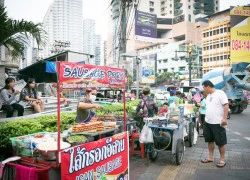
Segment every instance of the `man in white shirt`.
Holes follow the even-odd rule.
[[[227,124],[228,104],[228,100],[227,95],[223,92],[225,91],[215,89],[213,84],[211,81],[207,80],[202,83],[204,91],[208,94],[207,98],[206,99],[206,105],[205,122],[203,128],[205,142],[208,142],[209,156],[208,158],[201,161],[202,163],[206,163],[213,162],[215,144],[217,145],[219,149],[220,155],[219,164],[218,162],[217,167],[223,167],[226,165],[224,155],[225,157],[225,146],[227,143],[226,130],[225,128]]]

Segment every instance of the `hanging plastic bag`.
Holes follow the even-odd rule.
[[[153,143],[153,134],[151,129],[149,128],[147,122],[143,127],[143,128],[140,135],[139,140],[141,143]]]

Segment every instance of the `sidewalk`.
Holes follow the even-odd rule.
[[[227,139],[228,137],[228,143],[226,147],[226,166],[223,168],[217,168],[216,165],[218,162],[219,155],[218,148],[216,148],[215,153],[215,158],[213,163],[209,163],[205,164],[201,163],[201,160],[207,157],[208,152],[207,145],[204,141],[204,137],[199,137],[196,146],[191,148],[186,146],[185,154],[183,163],[178,166],[175,163],[175,156],[173,156],[168,152],[163,152],[158,155],[158,159],[154,162],[152,162],[146,158],[144,159],[137,155],[130,157],[130,180],[189,180],[193,179],[198,180],[223,180],[250,179],[250,142],[240,141],[236,138],[234,134],[228,132]]]

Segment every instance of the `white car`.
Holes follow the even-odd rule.
[[[170,97],[170,93],[166,91],[159,91],[155,93],[155,99],[158,100],[166,100]]]

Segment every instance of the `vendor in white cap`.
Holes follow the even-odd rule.
[[[82,97],[79,101],[77,107],[77,113],[76,122],[80,123],[85,122],[89,122],[93,116],[94,117],[96,114],[92,109],[94,108],[99,109],[103,108],[98,104],[93,104],[96,98],[96,91],[94,90],[86,90],[86,97]]]

